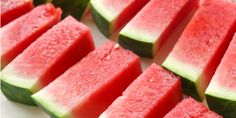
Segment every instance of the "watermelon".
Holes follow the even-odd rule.
[[[179,102],[181,101],[182,97],[181,80],[166,70],[155,64],[153,64],[148,68],[123,92],[122,96],[118,97],[108,108],[106,111],[101,114],[99,118],[160,118],[162,117],[169,111]]]
[[[236,28],[236,4],[223,0],[206,0],[207,2],[203,3],[197,11],[187,26],[172,50],[164,61],[163,66],[178,75],[182,77],[183,86],[183,90],[186,94],[191,96],[200,101],[204,98],[204,93],[222,57],[232,37]]]
[[[33,1],[31,0],[1,0],[1,5],[0,3],[1,9],[1,27],[7,24],[13,20],[24,14],[28,12],[32,9],[33,9],[34,5],[33,7]]]
[[[112,102],[116,97],[120,96],[123,90],[141,73],[141,69],[140,60],[138,56],[129,51],[122,49],[119,45],[114,43],[108,40],[107,42],[89,54],[79,62],[69,69],[62,75],[55,80],[46,87],[41,90],[33,95],[32,97],[36,102],[40,106],[54,118],[94,118],[101,114]]]
[[[52,4],[45,4],[47,5],[42,5],[35,8],[31,11],[17,19],[10,23],[0,29],[1,39],[1,48],[0,52],[1,58],[1,70],[6,65],[9,63],[19,54],[34,41],[42,34],[45,32],[60,20],[61,12],[60,8],[56,9]]]
[[[91,0],[90,3],[90,7],[93,18],[100,31],[107,37],[108,37],[114,32],[118,30],[124,26],[146,3],[150,0]]]
[[[209,107],[213,110],[220,114],[221,114],[226,118],[235,118],[236,114],[236,86],[235,88],[236,82],[236,50],[235,52],[236,46],[236,32],[234,36],[234,37],[229,46],[214,75],[205,93],[207,102]]]
[[[145,57],[154,57],[156,54],[157,50],[161,47],[163,43],[167,38],[167,37],[171,32],[180,22],[191,10],[191,9],[196,1],[194,0],[152,0],[121,30],[119,34],[119,38],[118,42],[124,47],[130,49],[135,52],[135,53]]]
[[[61,8],[63,11],[62,18],[64,18],[68,16],[69,15],[71,15],[79,20],[85,15],[88,4],[90,0],[34,0],[34,4],[38,5],[41,4],[48,3],[48,2],[52,3],[56,6]]]
[[[164,118],[223,118],[223,117],[214,112],[210,110],[203,104],[199,102],[198,102],[192,98],[190,97],[184,99],[174,107],[169,113],[164,116]]]
[[[94,45],[88,27],[80,23],[72,17],[69,16],[49,30],[40,37],[18,56],[8,65],[2,70],[1,77],[1,88],[6,97],[11,100],[25,104],[34,105],[34,103],[31,98],[31,95],[50,83],[52,81],[61,74],[68,68],[74,64],[94,49]]]

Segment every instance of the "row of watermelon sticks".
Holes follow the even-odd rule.
[[[8,99],[26,104],[33,105],[37,104],[53,117],[99,117],[135,117],[200,117],[213,118],[221,116],[209,110],[203,105],[190,98],[184,99],[181,103],[182,95],[181,84],[185,93],[200,101],[206,97],[207,102],[210,108],[220,114],[227,118],[236,118],[236,90],[235,86],[236,82],[235,78],[236,64],[236,37],[231,41],[232,37],[236,30],[236,5],[230,0],[208,0],[202,1],[200,6],[197,0],[132,0],[128,1],[100,0],[92,0],[90,3],[91,12],[95,22],[103,34],[108,37],[114,32],[125,26],[120,32],[118,41],[120,45],[133,51],[132,52],[125,50],[117,44],[107,40],[107,42],[95,50],[92,38],[88,27],[80,23],[71,16],[66,17],[64,20],[57,24],[60,21],[62,12],[60,8],[56,8],[51,4],[41,5],[33,9],[32,1],[18,0],[19,1],[6,0],[1,3],[1,17],[5,23],[1,24],[1,74],[1,88],[3,92]],[[134,53],[147,57],[152,57],[156,56],[166,38],[179,23],[192,9],[196,9],[196,12],[183,32],[178,41],[164,62],[163,66],[181,77],[182,85],[179,78],[157,65],[153,64],[141,74],[140,59]],[[64,5],[62,8],[64,12],[63,17],[67,16],[68,5]],[[180,102],[174,109],[173,107],[179,102]],[[16,20],[12,20],[19,16]]]

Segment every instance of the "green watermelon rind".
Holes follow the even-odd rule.
[[[133,39],[135,38],[131,38],[127,35],[124,35],[120,33],[119,35],[118,42],[122,47],[132,50],[133,52],[139,55],[144,57],[153,58],[153,51],[154,43],[150,42],[146,42],[139,40]]]
[[[101,13],[97,10],[97,7],[96,9],[92,2],[90,2],[90,10],[93,17],[93,19],[98,28],[104,36],[109,37],[111,32],[111,27],[112,19],[108,20],[110,19],[107,18]]]
[[[50,95],[48,94],[43,94],[40,92],[42,91],[38,92],[34,94],[31,96],[33,100],[36,104],[37,105],[43,110],[47,113],[53,118],[71,118],[73,117],[69,114],[70,113],[66,111],[66,109],[61,106],[58,105],[50,100],[48,96]]]
[[[235,91],[230,90],[222,87],[213,80],[212,80],[205,93],[207,103],[208,103],[209,108],[222,115],[226,118],[235,118],[236,114],[236,96]]]
[[[33,106],[37,106],[36,105],[32,100],[31,98],[32,92],[33,91],[26,88],[21,87],[10,84],[7,82],[5,82],[1,77],[1,89],[3,93],[6,97],[8,99],[12,101],[18,102],[24,104]]]
[[[201,73],[202,72],[190,65],[185,64],[169,55],[163,63],[162,66],[172,72],[181,77],[182,82],[183,90],[184,93],[191,96],[196,99],[196,100],[201,101],[204,99],[204,92],[205,90],[201,89],[205,87],[200,86],[202,85],[201,79],[200,78],[202,77]]]

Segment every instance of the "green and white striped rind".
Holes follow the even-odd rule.
[[[107,6],[104,5],[102,1],[104,0],[91,0],[90,3],[90,8],[93,18],[95,22],[95,23],[100,31],[107,37],[109,37],[113,31],[114,30],[114,26],[116,21],[116,19],[118,16],[119,12],[115,12],[107,9]]]
[[[29,105],[35,105],[31,98],[31,95],[37,91],[38,91],[39,87],[37,85],[37,79],[34,79],[30,77],[23,76],[20,74],[15,72],[14,69],[6,68],[8,69],[4,69],[1,73],[1,89],[4,95],[10,100],[21,103]]]
[[[35,103],[47,113],[52,117],[50,118],[73,118],[69,111],[70,110],[68,110],[62,106],[57,104],[57,103],[53,101],[52,97],[49,95],[51,94],[46,92],[42,90],[36,93],[31,96]]]
[[[146,57],[153,58],[155,55],[158,41],[157,36],[154,36],[149,33],[144,31],[140,31],[137,29],[133,28],[127,24],[121,31],[119,34],[119,36],[118,43],[124,47],[125,48],[127,48],[131,50],[135,53],[141,56]]]
[[[204,99],[204,93],[207,86],[207,83],[204,82],[204,76],[200,69],[197,68],[191,65],[187,64],[183,63],[185,62],[180,61],[172,56],[170,54],[163,63],[162,66],[167,69],[180,76],[182,81],[183,91],[186,94],[191,96],[196,99],[196,100],[201,101]]]
[[[235,118],[236,114],[236,91],[234,90],[229,89],[224,87],[220,85],[219,84],[215,79],[216,78],[213,78],[208,87],[205,93],[206,98],[209,108],[222,115],[223,117],[228,118]]]

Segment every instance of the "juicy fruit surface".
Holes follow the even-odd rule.
[[[1,0],[1,5],[0,3],[1,9],[1,26],[3,26],[16,18],[24,14],[29,11],[33,8],[33,5],[32,0]]]
[[[236,35],[235,35],[228,48],[226,52],[211,81],[205,93],[207,102],[209,107],[214,110],[218,113],[223,115],[224,117],[229,118],[233,118],[236,114],[236,89],[235,84],[236,86],[236,64],[235,66],[236,60],[236,51],[235,53],[236,45]]]
[[[175,46],[171,54],[171,56],[173,56],[179,60],[184,60],[184,62],[192,65],[197,68],[204,69],[211,59],[216,52],[218,48],[223,41],[229,33],[231,28],[235,25],[236,16],[236,12],[234,12],[234,9],[236,9],[236,5],[229,4],[213,3],[214,4],[205,5],[198,10],[196,14],[193,18],[192,20],[186,28],[179,40]],[[218,11],[220,10],[221,12]]]
[[[234,12],[236,8],[235,4],[225,1],[218,1],[208,1],[200,7],[188,25],[185,29],[180,38],[167,58],[163,64],[167,68],[172,71],[181,76],[186,83],[184,89],[187,93],[200,100],[204,97],[204,92],[208,84],[228,45],[231,39],[229,38],[233,35],[233,31],[236,26],[236,12]],[[191,89],[186,87],[190,87],[191,85],[193,89]],[[194,93],[193,88],[197,90]]]
[[[217,81],[217,82],[221,87],[232,90],[236,92],[236,60],[236,50],[235,52],[236,46],[236,35],[234,35],[234,37],[229,46],[219,66],[216,71],[212,81]],[[236,101],[236,98],[235,99]]]
[[[187,118],[223,118],[223,117],[217,114],[210,110],[205,106],[201,103],[198,102],[191,98],[187,98],[183,100],[174,107],[169,113],[164,116],[164,118],[184,118],[182,117]]]
[[[134,117],[138,118],[149,117],[163,117],[165,113],[166,113],[179,102],[182,98],[181,83],[180,79],[175,76],[169,72],[160,67],[155,64],[152,64],[148,69],[144,71],[144,73],[139,76],[123,93],[123,95],[117,98],[113,103],[100,117],[101,118],[107,118]]]
[[[37,101],[39,97],[44,97],[39,94],[44,94],[54,103],[58,106],[61,106],[69,112],[75,117],[96,117],[118,96],[119,96],[124,89],[134,79],[141,73],[141,68],[139,62],[139,58],[131,52],[123,49],[117,45],[109,41],[94,51],[89,54],[79,62],[50,84],[46,87],[34,95],[33,94],[33,98]],[[53,109],[50,109],[44,106],[46,110],[53,112]],[[43,107],[43,103],[39,102]],[[53,113],[56,114],[56,112]]]
[[[158,0],[152,0],[154,1],[150,1],[134,18],[125,26],[125,28],[134,30],[138,30],[137,33],[144,32],[145,32],[145,35],[147,35],[151,37],[153,37],[151,42],[155,42],[155,41],[158,36],[159,38],[161,34],[160,33],[164,32],[168,26],[169,25],[170,25],[172,20],[176,18],[178,13],[189,1],[190,0],[164,0],[166,1]],[[144,40],[147,41],[149,40]]]
[[[40,77],[36,79],[39,79],[42,75],[43,77],[44,72],[47,72],[47,69],[51,69],[49,68],[58,63],[56,62],[61,58],[68,58],[66,57],[62,57],[65,55],[66,51],[70,48],[77,42],[88,35],[89,29],[85,26],[81,24],[77,21],[71,17],[67,17],[67,18],[54,27],[44,34],[36,41],[31,45],[21,54],[11,63],[6,67],[6,71],[10,67],[15,69],[13,70],[23,76],[25,76]],[[45,80],[43,81],[48,81],[49,83],[49,80]],[[32,78],[27,78],[30,79],[34,79]],[[46,83],[44,83],[45,87]],[[90,49],[91,47],[87,48]],[[69,62],[64,62],[67,63]]]
[[[0,30],[1,34],[1,48],[0,52],[1,56],[1,60],[3,64],[7,64],[26,48],[29,44],[35,40],[43,33],[52,26],[57,23],[60,19],[61,12],[60,9],[56,9],[52,4],[48,4],[46,5],[42,5],[37,7],[28,13],[14,21],[5,26]]]

